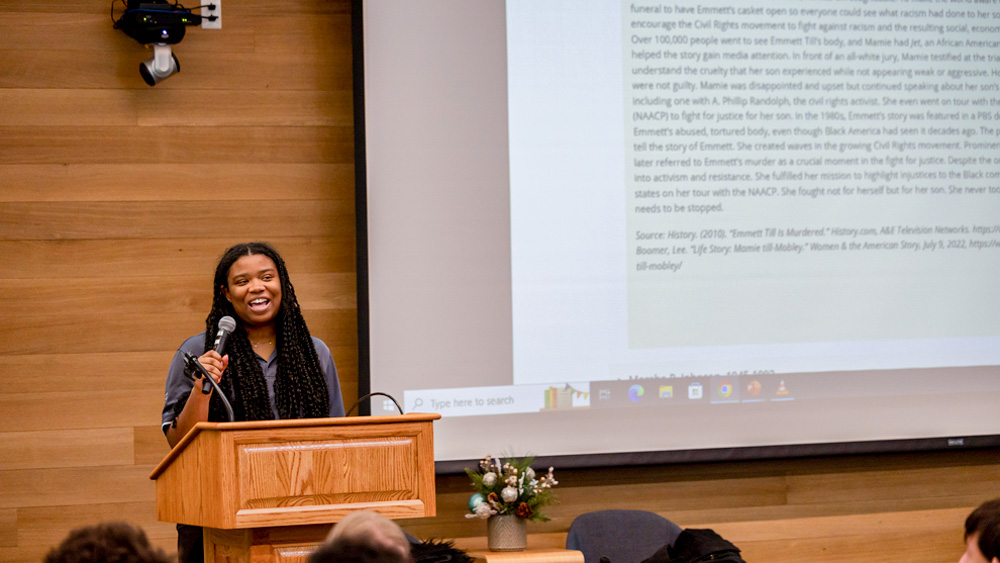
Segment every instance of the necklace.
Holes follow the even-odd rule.
[[[269,340],[265,342],[263,341],[255,343],[252,342],[252,347],[255,349],[263,345],[271,345],[273,341]]]

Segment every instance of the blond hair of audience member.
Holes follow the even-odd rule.
[[[358,545],[366,545],[385,548],[390,551],[397,552],[403,558],[399,561],[412,561],[410,543],[402,529],[393,521],[375,512],[361,511],[351,513],[334,526],[325,541],[325,545],[341,544],[348,543]]]
[[[43,563],[170,563],[171,559],[161,550],[152,546],[143,530],[123,522],[110,522],[87,526],[72,530],[59,546],[50,550]]]
[[[968,516],[965,523],[965,532],[966,550],[958,563],[1000,563],[1000,498],[983,503]]]

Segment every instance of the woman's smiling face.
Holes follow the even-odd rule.
[[[250,326],[260,326],[273,323],[280,309],[281,301],[281,285],[276,266],[270,258],[262,254],[252,254],[240,258],[230,267],[227,278],[227,286],[223,288],[224,294],[242,321]]]

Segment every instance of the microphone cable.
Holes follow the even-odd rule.
[[[395,398],[390,395],[386,393],[380,392],[374,392],[367,394],[357,400],[357,401],[347,412],[344,416],[350,416],[353,411],[364,401],[369,399],[374,396],[383,396],[389,398],[394,404],[401,415],[404,414],[403,410],[395,399]]]

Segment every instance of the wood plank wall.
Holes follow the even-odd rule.
[[[0,312],[5,322],[0,323],[0,561],[37,561],[73,527],[102,520],[125,519],[142,525],[158,543],[175,551],[174,527],[156,521],[149,472],[168,449],[159,427],[166,367],[181,340],[204,329],[215,263],[227,245],[250,240],[270,240],[285,258],[312,333],[329,344],[339,368],[345,397],[356,397],[357,363],[350,2],[343,0],[240,0],[225,3],[222,30],[191,29],[174,49],[182,71],[151,89],[141,79],[137,68],[152,52],[111,26],[111,0],[37,0],[29,2],[0,2]]]
[[[110,26],[110,3],[87,0],[0,2],[0,314],[0,561],[37,561],[74,526],[120,518],[142,526],[157,544],[174,551],[173,525],[156,522],[149,471],[168,449],[158,427],[165,369],[178,343],[201,328],[210,300],[211,270],[228,244],[253,239],[270,240],[284,253],[312,331],[332,346],[346,397],[355,397],[357,379],[351,73],[349,3],[345,0],[248,0],[226,3],[222,31],[191,30],[176,50],[183,72],[151,89],[141,82],[136,67],[150,53]],[[614,469],[559,471],[561,504],[552,509],[553,522],[530,526],[533,545],[561,545],[574,515],[599,508],[645,508],[689,527],[711,526],[739,544],[751,562],[881,560],[887,551],[904,560],[955,562],[962,550],[960,526],[969,510],[983,500],[1000,495],[1000,456],[995,450]],[[402,523],[409,532],[422,537],[455,538],[461,547],[482,547],[483,523],[463,518],[469,492],[465,477],[438,477],[439,517]]]

